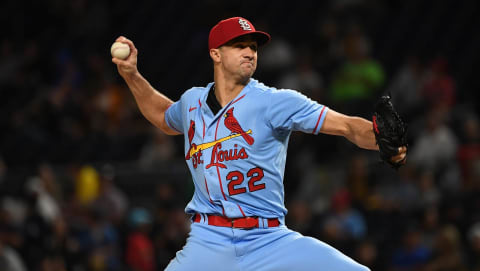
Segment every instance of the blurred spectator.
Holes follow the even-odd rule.
[[[41,180],[41,183],[45,191],[49,195],[55,200],[59,202],[63,200],[63,193],[62,188],[60,185],[55,172],[51,164],[45,163],[41,163],[43,164],[40,164],[37,170],[38,174],[38,176]]]
[[[407,225],[407,229],[402,235],[402,243],[393,253],[392,257],[391,270],[394,271],[412,271],[421,270],[427,263],[431,257],[432,251],[422,243],[422,231],[414,225]]]
[[[23,228],[23,222],[24,222],[26,213],[25,212],[24,207],[21,202],[17,202],[10,198],[3,198],[0,210],[0,246],[4,246],[8,248],[14,249],[18,253],[23,254],[23,247],[24,249],[25,243],[25,236]],[[23,255],[20,257],[24,258]]]
[[[158,267],[165,268],[173,257],[177,251],[181,250],[184,245],[190,229],[190,221],[184,211],[184,208],[177,205],[170,210],[164,224],[156,226],[154,238],[158,262]]]
[[[435,174],[442,170],[448,169],[454,160],[457,148],[457,140],[453,131],[446,123],[446,113],[442,110],[432,109],[427,113],[425,126],[416,140],[415,145],[410,148],[410,154],[409,161],[415,164],[417,167],[432,170]]]
[[[81,251],[86,254],[87,266],[90,270],[118,270],[121,268],[120,253],[119,248],[120,242],[117,229],[114,226],[108,219],[107,211],[110,211],[97,206],[89,206],[89,211],[85,226],[76,236],[79,243]]]
[[[368,160],[366,156],[359,153],[354,155],[350,159],[346,179],[347,186],[352,198],[352,203],[356,206],[363,208],[368,208],[369,204],[369,200],[372,193],[368,190],[370,190],[372,185],[369,181],[372,177],[369,171]]]
[[[312,53],[310,49],[306,46],[297,52],[296,62],[293,69],[288,70],[282,77],[276,85],[280,88],[292,89],[297,90],[301,92],[312,99],[321,102],[323,99],[323,79],[321,75],[314,69],[312,61]]]
[[[23,223],[23,237],[22,256],[25,260],[28,270],[40,269],[43,264],[48,261],[52,255],[58,248],[58,243],[55,237],[54,226],[54,222],[60,219],[60,210],[56,202],[47,194],[41,185],[41,181],[37,176],[29,180],[26,190],[26,195],[27,211],[25,219]]]
[[[155,210],[155,218],[153,226],[153,232],[156,254],[156,259],[157,267],[162,269],[166,267],[177,251],[181,250],[188,235],[190,225],[190,221],[184,211],[184,203],[179,199],[176,187],[169,182],[162,182],[157,185],[156,198],[155,202],[157,206]]]
[[[0,186],[3,185],[4,181],[5,181],[8,168],[7,167],[4,161],[3,157],[0,152]]]
[[[427,208],[431,206],[438,206],[441,200],[441,194],[435,182],[435,177],[433,172],[429,170],[421,171],[418,177],[418,182],[419,198],[420,196],[419,202],[420,208]]]
[[[155,258],[154,245],[149,235],[150,233],[152,220],[149,212],[143,208],[133,208],[129,215],[129,222],[131,230],[127,237],[126,250],[126,264],[134,271],[153,271],[156,267]]]
[[[474,185],[479,175],[475,171],[475,165],[479,163],[480,159],[480,124],[478,119],[475,115],[469,114],[462,120],[461,127],[461,133],[463,136],[460,143],[457,154],[458,160],[461,170],[463,180],[463,184],[464,188],[468,190],[470,188]]]
[[[412,55],[393,77],[385,93],[390,95],[392,99],[392,102],[400,113],[402,117],[404,117],[407,122],[413,118],[416,118],[423,108],[422,103],[421,91],[425,82],[425,67],[419,58]]]
[[[365,113],[365,109],[369,112],[377,93],[384,84],[385,77],[383,68],[377,61],[370,56],[370,47],[369,40],[360,28],[355,24],[347,33],[343,40],[343,47],[346,59],[333,76],[330,88],[330,98],[334,107],[338,107],[338,111],[347,114],[355,114],[357,115]]]
[[[431,108],[451,108],[456,102],[456,88],[455,83],[453,77],[449,74],[448,67],[448,61],[442,57],[438,57],[431,62],[427,76],[423,88],[421,91],[422,98],[427,102],[427,106]]]
[[[465,271],[466,269],[464,262],[464,254],[463,254],[460,234],[457,228],[452,225],[446,225],[439,231],[435,239],[433,250],[433,254],[431,259],[422,270],[425,271]]]
[[[287,216],[287,223],[288,227],[305,235],[310,236],[314,236],[317,234],[316,229],[316,222],[314,219],[309,203],[304,200],[300,199],[296,199],[288,203],[289,216]]]
[[[421,199],[417,184],[417,177],[410,167],[406,167],[400,171],[398,175],[389,175],[381,176],[379,181],[377,190],[380,198],[378,199],[376,204],[381,206],[378,208],[392,212],[396,212],[398,211],[407,214],[414,211],[419,207]]]
[[[45,166],[40,167],[40,177],[36,176],[29,179],[29,180],[26,184],[26,188],[27,192],[30,196],[35,198],[35,207],[37,212],[41,215],[43,219],[49,223],[51,223],[60,217],[61,213],[60,207],[56,198],[54,197],[59,195],[51,193],[57,193],[56,183],[53,176],[52,171]]]
[[[2,61],[0,64],[0,85],[5,85],[16,75],[23,64],[23,58],[14,51],[14,46],[13,42],[9,39],[2,39],[0,46],[0,56],[2,57]]]
[[[26,184],[27,214],[22,224],[24,227],[24,239],[22,250],[29,269],[40,270],[65,270],[65,265],[64,258],[65,252],[66,231],[67,231],[60,204],[61,196],[57,186],[55,174],[49,165],[43,164],[38,169],[38,176],[30,178]]]
[[[115,182],[116,175],[115,168],[110,164],[104,164],[100,170],[100,177],[99,194],[92,204],[100,208],[108,211],[107,215],[107,219],[115,225],[119,225],[122,223],[128,207],[128,200],[126,196],[123,191],[118,188]]]
[[[462,201],[464,195],[460,194],[450,194],[444,193],[444,195],[450,195],[445,197],[440,208],[442,217],[441,217],[443,226],[448,224],[455,225],[460,231],[465,232],[467,230],[472,218],[476,216],[478,217],[473,209],[470,208],[467,202],[472,199],[468,197]]]
[[[281,78],[278,76],[288,69],[294,62],[295,54],[293,50],[292,45],[284,38],[277,34],[276,38],[271,41],[269,45],[262,49],[262,56],[258,60],[258,67],[262,67],[258,71],[262,73],[262,79],[267,80],[264,82],[272,82],[277,81]]]
[[[323,229],[328,239],[343,241],[351,241],[360,239],[365,236],[367,229],[363,215],[351,206],[351,194],[345,189],[341,189],[334,193],[331,199],[331,205],[330,212],[325,215]]]
[[[477,222],[469,229],[468,234],[468,255],[469,267],[470,265],[472,271],[480,271],[480,222]]]
[[[333,18],[329,17],[325,18],[319,17],[320,19],[317,23],[317,29],[315,34],[316,41],[314,44],[313,48],[315,56],[314,59],[314,66],[319,68],[321,74],[330,79],[332,74],[332,70],[335,70],[340,63],[343,57],[343,53],[341,43],[342,43],[340,35],[341,30],[339,25]]]
[[[357,244],[355,250],[354,255],[354,259],[360,263],[368,267],[372,270],[383,270],[383,269],[380,262],[378,258],[379,254],[377,246],[373,241],[369,240],[363,240]]]
[[[175,207],[180,204],[177,197],[174,186],[171,182],[165,181],[160,183],[156,185],[155,201],[156,207],[157,205],[155,216],[155,223],[163,225],[168,220],[169,212]]]
[[[27,270],[25,265],[19,254],[13,249],[7,245],[2,242],[2,238],[0,238],[0,270],[5,271],[25,271]]]
[[[428,206],[422,210],[421,225],[421,229],[423,233],[423,238],[422,243],[426,245],[430,249],[434,249],[434,245],[435,241],[437,235],[440,230],[441,224],[438,206]]]
[[[92,166],[86,165],[80,168],[77,176],[75,182],[75,194],[76,198],[80,204],[84,205],[88,205],[98,197],[100,184],[98,171]]]
[[[302,180],[298,181],[286,182],[286,187],[292,194],[293,201],[299,199],[308,202],[312,213],[315,216],[322,214],[329,208],[331,194],[342,184],[331,181],[334,179],[342,179],[343,167],[337,168],[320,166],[316,159],[316,152],[305,140],[302,133],[294,133],[291,138],[291,142],[295,147],[290,146],[296,153],[297,159],[287,164],[291,168],[287,168],[286,173],[290,172],[290,176],[285,177],[286,180]]]
[[[471,164],[471,175],[472,181],[462,194],[460,194],[463,205],[463,209],[466,215],[463,219],[463,222],[467,224],[472,224],[476,222],[480,221],[480,212],[477,210],[480,210],[480,160],[477,160]]]
[[[176,150],[176,145],[174,141],[173,137],[164,134],[161,130],[156,127],[152,127],[150,130],[150,139],[144,145],[141,150],[139,158],[139,163],[142,168],[147,169],[153,169],[164,166],[170,161],[175,158]]]
[[[102,127],[108,130],[117,130],[124,116],[127,105],[126,99],[128,99],[124,93],[127,91],[123,85],[117,84],[111,81],[111,79],[103,77],[100,77],[99,80],[98,92],[94,98],[94,105],[96,109],[107,117],[106,121],[107,127]],[[95,63],[97,62],[101,62],[101,64],[90,64],[93,65],[100,65],[98,73],[105,72],[105,65],[104,61],[97,60],[98,56],[97,58],[91,57],[91,62]]]

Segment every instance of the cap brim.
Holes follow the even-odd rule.
[[[271,36],[268,33],[260,31],[256,31],[248,34],[254,36],[256,41],[257,41],[258,45],[258,46],[262,46],[266,44],[271,40]]]
[[[270,35],[268,33],[260,31],[252,31],[232,38],[228,41],[221,45],[219,46],[222,46],[233,40],[237,39],[237,38],[250,35],[250,36],[254,37],[254,40],[257,41],[259,47],[264,45],[268,43],[271,39]]]

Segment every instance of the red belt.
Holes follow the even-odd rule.
[[[208,219],[208,225],[224,227],[241,228],[259,228],[259,220],[262,218],[254,217],[230,218],[222,216],[212,215],[206,215]],[[278,227],[280,224],[279,220],[275,218],[267,219],[268,223],[268,227]],[[202,216],[199,214],[195,214],[193,222],[200,222]]]

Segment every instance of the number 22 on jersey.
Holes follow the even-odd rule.
[[[256,167],[249,170],[246,175],[248,179],[247,185],[243,185],[245,178],[243,173],[239,171],[232,171],[227,174],[226,180],[229,181],[228,186],[229,195],[231,196],[239,194],[246,193],[247,191],[247,186],[249,192],[253,192],[259,190],[265,189],[265,183],[257,183],[264,178],[264,170],[258,167]]]

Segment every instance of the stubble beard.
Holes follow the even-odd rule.
[[[256,65],[254,65],[250,68],[240,67],[239,76],[240,82],[243,84],[249,83],[248,82],[253,75],[256,70]]]

